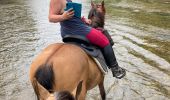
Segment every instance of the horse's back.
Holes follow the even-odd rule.
[[[86,79],[88,70],[89,63],[88,62],[88,57],[86,53],[79,47],[71,44],[65,44],[54,54],[51,60],[53,60],[50,62],[53,62],[53,69],[55,72],[55,76],[56,82],[54,83],[58,83],[55,85],[56,90],[62,90],[66,89],[71,91],[76,87],[79,82],[80,81]],[[61,81],[58,81],[59,80]]]
[[[55,89],[57,90],[66,89],[72,90],[73,89],[71,85],[64,86],[63,84],[67,83],[68,84],[75,84],[75,88],[78,83],[77,79],[78,80],[83,80],[85,76],[86,78],[87,72],[86,74],[88,67],[88,57],[86,53],[79,47],[71,44],[59,43],[54,44],[50,45],[41,52],[35,59],[32,63],[31,66],[30,73],[30,77],[31,81],[33,79],[38,68],[42,65],[46,63],[52,64],[53,65],[53,69],[56,81]],[[61,81],[58,81],[59,80]]]
[[[54,74],[54,87],[53,87],[55,91],[67,90],[71,92],[73,91],[80,81],[83,81],[83,88],[87,90],[92,88],[98,84],[102,79],[102,74],[101,72],[92,58],[87,55],[81,48],[75,45],[71,44],[59,43],[54,44],[50,45],[41,52],[32,63],[31,65],[30,74],[30,80],[32,81],[35,77],[36,72],[38,68],[42,65],[47,63],[52,65],[52,69]]]
[[[56,44],[52,44],[47,47],[39,54],[38,55],[32,62],[30,70],[30,78],[32,79],[34,76],[37,69],[38,67],[39,69],[39,66],[46,63],[47,59],[49,59],[58,48],[64,44],[61,43],[54,43]]]
[[[88,90],[93,88],[94,87],[104,79],[102,78],[104,78],[102,73],[95,62],[90,56],[86,54],[84,50],[77,46],[73,44],[66,44],[58,50],[54,55],[52,59],[53,65],[53,69],[55,72],[56,79],[57,79],[55,83],[58,83],[54,86],[56,86],[56,90],[64,90],[66,89],[72,91],[72,89],[74,89],[80,81],[83,81],[83,86]],[[60,82],[57,81],[60,80]],[[67,85],[62,85],[65,84]]]
[[[83,80],[85,82],[87,90],[91,89],[92,88],[102,81],[104,77],[103,78],[103,74],[97,66],[97,65],[93,59],[88,55],[87,54],[84,50],[77,46],[73,44],[65,44],[65,46],[64,46],[54,55],[55,59],[53,59],[54,61],[54,66],[56,66],[56,70],[55,69],[53,70],[58,71],[57,72],[55,76],[61,75],[61,72],[68,72],[64,74],[62,78],[64,80],[65,78],[65,82],[67,81],[68,83],[79,84],[76,82],[80,82],[76,80]],[[59,87],[61,87],[62,83]],[[60,67],[62,68],[59,68]],[[77,83],[74,83],[75,82]]]

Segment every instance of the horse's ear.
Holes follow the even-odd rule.
[[[76,100],[78,100],[78,98],[80,94],[82,89],[82,85],[83,81],[80,81],[77,87],[73,90],[72,94],[74,95],[75,99]]]
[[[93,9],[95,5],[93,1],[91,0],[91,6]]]
[[[42,85],[37,82],[39,93],[39,95],[41,99],[46,100],[46,99],[49,100],[53,100],[48,98],[50,97],[51,99],[51,95],[48,91],[48,90],[45,89]]]
[[[80,81],[77,87],[76,96],[76,100],[78,100],[78,98],[80,94],[82,89],[82,85],[83,81]]]
[[[104,15],[106,13],[104,0],[101,2],[103,13],[104,11]]]
[[[102,7],[104,7],[104,0],[101,2]]]

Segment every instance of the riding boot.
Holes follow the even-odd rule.
[[[114,52],[110,44],[105,47],[103,49],[102,47],[102,51],[105,59],[108,66],[111,70],[113,75],[113,77],[115,77],[119,79],[123,78],[126,74],[126,73],[125,69],[124,69],[120,67],[119,66],[116,59]]]

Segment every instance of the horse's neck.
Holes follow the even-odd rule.
[[[92,17],[94,18],[91,18],[92,23],[91,24],[92,27],[97,28],[104,28],[104,26],[105,22],[104,24],[105,20],[104,18]]]

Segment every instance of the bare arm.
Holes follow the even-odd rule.
[[[65,11],[62,15],[61,13],[63,12],[61,12],[63,8],[63,4],[62,6],[63,2],[63,0],[51,0],[50,3],[49,13],[49,17],[48,17],[50,22],[56,23],[62,21],[66,20],[72,17],[73,15],[74,17],[74,11],[71,9],[67,11]]]

